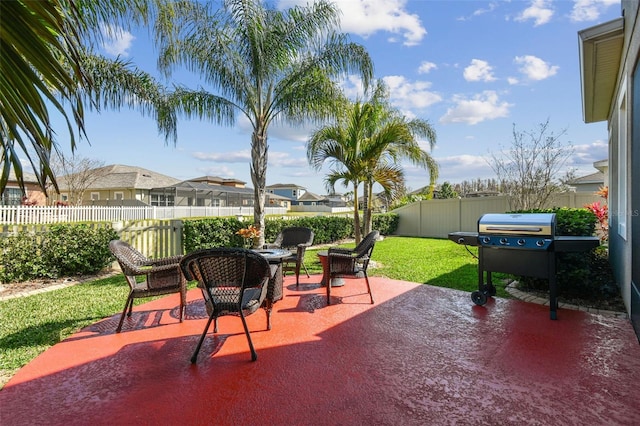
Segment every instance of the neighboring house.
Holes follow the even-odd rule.
[[[325,197],[316,194],[309,191],[307,191],[299,197],[298,197],[297,201],[294,205],[314,206],[319,205],[328,205],[328,199]]]
[[[640,337],[640,100],[640,23],[638,19],[640,4],[637,0],[622,0],[621,18],[579,31],[583,110],[584,122],[589,123],[607,121],[609,132],[608,178],[609,190],[609,259],[636,333]]]
[[[603,172],[599,171],[585,176],[579,177],[567,183],[578,192],[589,192],[593,193],[600,190],[604,186],[605,176]]]
[[[36,203],[33,205],[46,205],[46,196],[39,186],[36,175],[28,172],[23,172],[23,177],[25,193],[20,187],[16,178],[13,170],[11,170],[7,184],[0,198],[0,205],[21,205],[24,196],[29,203]]]
[[[82,198],[82,205],[132,205],[141,204],[152,205],[156,200],[150,194],[153,188],[172,186],[180,180],[152,171],[138,167],[123,165],[109,165],[94,170],[98,177],[85,189]],[[71,195],[73,188],[65,181],[73,181],[62,176],[58,180],[60,193],[57,197],[57,201],[76,203]]]
[[[291,207],[292,200],[290,198],[281,196],[276,194],[266,193],[266,203],[268,207],[285,207],[288,211]]]
[[[294,184],[275,184],[266,186],[266,189],[269,194],[275,194],[280,196],[285,197],[291,200],[292,205],[296,205],[298,200],[301,196],[305,194],[307,188]]]

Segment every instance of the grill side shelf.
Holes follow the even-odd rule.
[[[448,239],[459,244],[471,246],[478,246],[480,245],[477,232],[467,232],[462,231],[458,232],[453,232],[448,234]]]
[[[601,242],[597,236],[556,236],[554,240],[555,250],[557,252],[579,252],[588,251],[599,246]]]

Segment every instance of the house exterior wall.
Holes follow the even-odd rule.
[[[96,195],[100,201],[113,200],[121,199],[126,200],[138,200],[143,202],[149,204],[149,191],[146,190],[127,188],[93,189],[89,188],[83,194],[81,205],[92,205],[92,194],[96,194]],[[63,196],[70,198],[69,192],[65,191],[61,191],[60,195],[56,196],[56,200],[63,201]],[[75,204],[75,200],[65,200],[71,204]]]
[[[269,192],[274,194],[292,199],[292,200],[296,200],[306,192],[303,188],[297,187],[286,187],[284,188],[275,188],[269,189]]]
[[[634,214],[634,203],[632,197],[633,189],[631,153],[640,147],[632,145],[634,132],[640,132],[640,123],[633,123],[633,105],[639,105],[638,100],[633,100],[634,86],[640,83],[633,80],[634,71],[638,61],[640,48],[640,38],[638,34],[638,0],[622,0],[622,7],[624,13],[624,47],[617,85],[608,119],[609,135],[609,225],[609,255],[615,278],[621,289],[622,296],[628,311],[633,314],[631,307],[635,298],[635,305],[640,307],[640,295],[632,287],[632,263],[640,262],[639,253],[632,253],[632,226]]]
[[[586,183],[582,184],[577,184],[571,185],[575,187],[576,192],[595,192],[599,190],[603,185],[603,183]]]

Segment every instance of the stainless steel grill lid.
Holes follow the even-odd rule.
[[[510,214],[492,214],[494,213],[481,216],[478,222],[478,231],[479,235],[508,235],[555,237],[556,218],[554,213],[532,213]]]

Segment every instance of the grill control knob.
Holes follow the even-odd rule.
[[[489,244],[491,240],[490,237],[483,237],[482,242],[485,244]]]
[[[544,240],[538,240],[537,239],[536,244],[538,247],[543,247],[545,243]]]
[[[500,244],[505,245],[508,243],[508,239],[506,238],[501,238],[500,240]]]
[[[524,239],[519,239],[518,238],[517,243],[520,246],[524,246],[526,244],[526,240]]]

